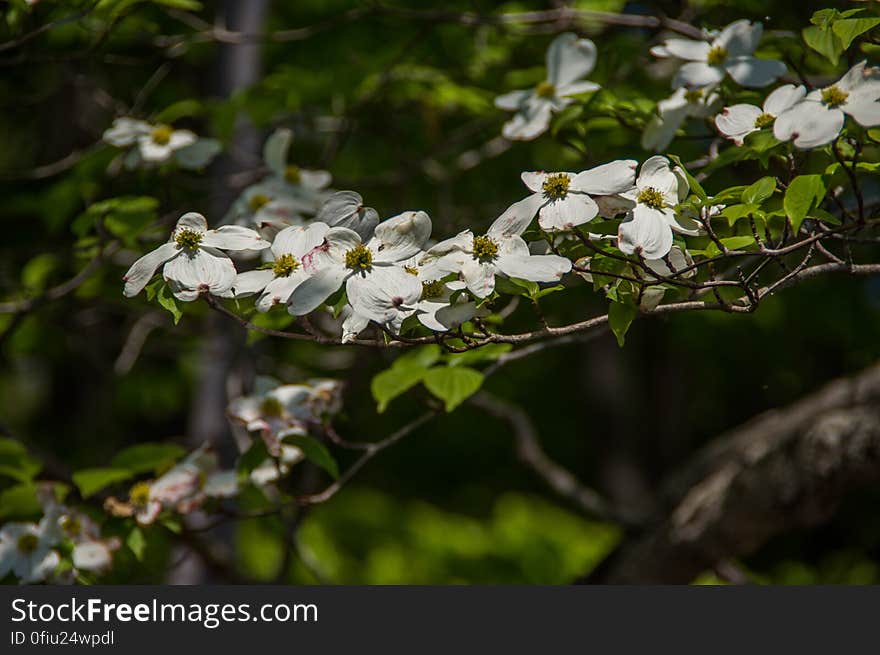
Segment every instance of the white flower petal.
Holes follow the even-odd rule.
[[[483,262],[470,258],[462,263],[461,270],[461,275],[468,289],[472,293],[479,298],[483,298],[489,296],[494,291],[496,267],[494,263],[488,262]]]
[[[656,152],[664,151],[673,140],[677,131],[688,115],[685,107],[675,111],[669,111],[662,114],[653,116],[646,126],[641,138],[641,144],[644,149]]]
[[[849,101],[840,107],[845,113],[851,116],[861,125],[865,127],[872,127],[880,125],[880,102],[873,100],[861,99],[856,102]]]
[[[539,209],[539,224],[545,231],[562,231],[569,230],[576,226],[592,220],[598,213],[598,206],[588,195],[576,193],[568,193],[565,198],[549,201]]]
[[[536,193],[511,205],[491,225],[487,233],[488,236],[497,237],[505,237],[522,234],[528,227],[544,200],[542,193]]]
[[[328,187],[332,180],[332,175],[327,171],[321,170],[299,169],[299,184],[302,186],[312,190],[319,191]]]
[[[786,64],[776,60],[760,59],[748,55],[727,61],[724,68],[736,82],[742,86],[750,88],[758,88],[766,86],[787,72]]]
[[[187,212],[176,222],[175,231],[176,232],[182,229],[187,229],[201,233],[205,233],[207,230],[207,222],[205,218],[202,214],[195,212]]]
[[[408,211],[380,223],[376,228],[373,237],[367,245],[375,252],[374,262],[394,262],[401,261],[410,257],[421,251],[425,243],[430,237],[432,226],[428,214],[423,211]]]
[[[255,230],[237,225],[229,225],[207,231],[204,235],[201,242],[202,246],[234,251],[249,250],[259,250],[270,247],[272,243],[262,238]]]
[[[678,178],[670,168],[668,159],[660,155],[654,155],[643,163],[636,183],[639,190],[650,188],[659,191],[667,202],[677,205],[678,199]]]
[[[316,217],[317,220],[333,227],[346,227],[358,233],[364,241],[369,239],[379,221],[378,213],[372,208],[364,207],[361,195],[353,191],[340,191],[330,195],[321,207]]]
[[[576,175],[569,186],[571,190],[586,192],[592,195],[611,195],[625,191],[633,187],[635,183],[636,172],[638,164],[635,160],[616,160],[584,171]]]
[[[508,276],[538,282],[558,282],[564,274],[571,270],[571,260],[555,255],[522,255],[518,254],[510,255],[505,254],[498,257],[496,264],[499,270]]]
[[[544,183],[550,174],[543,171],[528,171],[521,173],[521,179],[528,189],[536,193],[541,193],[543,188]]]
[[[661,47],[656,47],[652,49],[652,53],[656,56],[666,57],[670,56],[689,61],[705,62],[711,47],[709,43],[705,41],[698,41],[689,39],[675,38],[666,40]]]
[[[322,244],[329,229],[325,223],[313,222],[305,226],[290,226],[280,231],[276,236],[271,246],[272,252],[276,258],[286,254],[290,254],[299,259],[314,248]]]
[[[279,177],[283,177],[288,157],[289,150],[293,140],[293,133],[290,129],[282,128],[274,131],[267,139],[263,148],[263,159],[269,169]]]
[[[745,19],[741,19],[730,24],[724,28],[713,42],[711,46],[724,48],[728,53],[728,57],[734,57],[750,55],[757,49],[763,33],[763,27],[760,22],[752,23]]]
[[[293,315],[298,316],[308,314],[318,307],[332,294],[339,288],[351,272],[342,266],[328,266],[319,270],[299,285],[288,300],[288,311]]]
[[[197,137],[193,132],[186,130],[176,130],[169,136],[168,147],[172,150],[178,150],[192,145],[196,142]]]
[[[620,224],[618,231],[618,246],[622,253],[629,254],[640,253],[646,259],[660,259],[669,252],[673,242],[673,235],[670,226],[662,213],[642,205],[637,205],[630,213],[625,221]]]
[[[150,135],[143,135],[138,138],[138,143],[140,154],[144,161],[151,162],[162,162],[168,159],[172,155],[173,151],[169,144],[159,144],[154,141]]]
[[[179,251],[178,246],[172,242],[168,242],[135,261],[123,278],[124,284],[124,296],[131,297],[137,295],[149,282],[159,267],[167,261],[177,255]]]
[[[600,84],[588,81],[581,81],[563,85],[556,89],[556,95],[561,98],[591,92],[601,88]]]
[[[306,280],[309,279],[308,275],[301,271],[301,269],[288,276],[274,278],[267,283],[263,293],[258,299],[255,306],[259,312],[267,312],[274,306],[280,304],[286,304],[295,289]]]
[[[76,545],[72,554],[72,559],[74,567],[78,569],[99,572],[106,570],[112,565],[112,553],[105,543],[98,541],[86,541]]]
[[[843,126],[845,118],[844,113],[838,109],[830,109],[819,103],[806,100],[779,115],[774,124],[774,136],[781,141],[793,140],[795,146],[804,149],[808,149],[831,142],[840,132]]]
[[[184,168],[197,170],[207,166],[222,149],[220,142],[215,139],[200,138],[190,145],[178,149],[174,154],[176,160],[179,165]]]
[[[235,281],[236,273],[232,260],[221,251],[211,248],[199,248],[194,251],[182,251],[177,257],[166,263],[163,269],[163,277],[167,280],[175,283],[186,290],[198,292],[208,292],[217,295],[230,290]]]
[[[369,325],[369,319],[358,314],[352,309],[343,322],[342,327],[342,339],[343,343],[350,343]]]
[[[422,286],[416,277],[395,266],[375,266],[370,274],[355,274],[347,279],[346,288],[349,302],[357,314],[381,324],[391,321],[403,310],[411,310],[418,301],[422,292]]]
[[[102,139],[112,145],[119,147],[127,147],[134,144],[139,137],[149,133],[151,128],[146,122],[138,120],[123,117],[114,120],[112,126],[104,132]]]
[[[763,104],[763,111],[777,117],[786,110],[790,108],[802,100],[806,94],[806,88],[802,85],[785,84],[777,88],[768,95]]]
[[[269,269],[259,269],[238,274],[233,282],[232,289],[235,296],[243,297],[262,292],[265,287],[275,278],[273,271]]]
[[[755,126],[755,121],[763,113],[761,109],[753,105],[745,104],[739,104],[727,107],[715,117],[715,124],[722,135],[740,145],[745,136],[760,129]]]
[[[552,104],[546,101],[532,107],[520,109],[503,127],[502,133],[505,138],[513,140],[532,140],[547,130],[551,118]]]
[[[517,110],[526,103],[533,93],[531,90],[516,90],[496,97],[494,101],[495,106],[502,110],[513,111]]]
[[[725,77],[725,69],[719,66],[712,66],[704,62],[689,62],[680,67],[673,79],[673,87],[679,87],[683,86],[692,87],[703,87],[719,83]]]
[[[564,86],[582,78],[593,70],[596,60],[596,46],[590,39],[580,39],[573,33],[562,33],[550,45],[546,54],[546,62],[548,74],[548,81],[556,87]]]

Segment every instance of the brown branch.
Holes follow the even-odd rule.
[[[664,515],[646,532],[627,541],[588,578],[587,582],[616,583],[688,583],[702,572],[730,559],[749,555],[774,536],[793,530],[818,525],[828,520],[847,493],[880,480],[880,365],[875,365],[855,377],[836,380],[819,391],[783,409],[769,411],[713,441],[667,482],[666,493],[669,499]]]

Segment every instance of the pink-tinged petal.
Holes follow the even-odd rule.
[[[745,104],[738,104],[723,109],[715,118],[716,127],[722,135],[740,145],[745,136],[759,129],[755,125],[755,121],[763,113],[761,109],[753,105]]]

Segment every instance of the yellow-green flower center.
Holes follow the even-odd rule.
[[[38,548],[39,540],[37,536],[31,533],[27,533],[20,537],[17,542],[17,549],[24,554],[31,554]]]
[[[485,236],[477,236],[473,238],[472,250],[474,258],[483,261],[492,261],[498,256],[498,245],[491,237]]]
[[[286,181],[292,184],[297,184],[300,182],[301,178],[300,168],[295,165],[289,165],[285,167],[284,177]]]
[[[203,233],[187,228],[179,229],[175,236],[175,242],[182,248],[189,250],[193,250],[197,249],[201,242],[203,237]]]
[[[832,108],[840,105],[847,101],[849,93],[841,89],[837,85],[833,85],[822,90],[821,95],[821,99],[823,103]]]
[[[413,266],[404,266],[404,268],[405,272],[411,275],[418,276],[419,272],[417,268]]]
[[[300,267],[300,263],[292,254],[285,254],[275,260],[273,267],[273,272],[276,277],[287,277]]]
[[[546,178],[542,185],[543,194],[552,199],[562,199],[567,195],[570,183],[570,179],[568,175],[560,173],[551,175]]]
[[[704,94],[703,90],[699,89],[690,89],[684,92],[684,97],[687,102],[693,104],[699,102],[702,98]]]
[[[661,209],[665,205],[662,193],[653,187],[649,187],[644,189],[638,194],[637,199],[638,202],[646,205],[654,209]]]
[[[129,492],[129,499],[132,505],[139,507],[145,507],[148,503],[150,499],[150,487],[149,483],[142,481],[132,486]]]
[[[358,244],[353,248],[349,250],[345,253],[345,263],[347,268],[357,271],[365,271],[370,269],[372,265],[372,253],[367,247],[362,244]]]
[[[170,141],[174,129],[170,126],[162,124],[155,127],[151,133],[151,138],[153,142],[159,145],[167,145]]]
[[[267,396],[261,402],[259,408],[261,415],[265,417],[278,417],[282,416],[284,412],[284,408],[280,400],[271,396]]]
[[[754,127],[761,129],[770,125],[774,122],[775,116],[771,114],[767,113],[763,113],[757,117],[754,122]]]
[[[74,538],[78,537],[82,531],[82,526],[80,521],[76,517],[70,516],[63,516],[60,521],[60,524],[63,530],[69,537]]]
[[[543,81],[535,87],[535,93],[538,97],[545,98],[549,98],[555,96],[555,86],[551,83],[547,81]]]
[[[271,198],[267,195],[260,193],[256,193],[249,198],[248,205],[251,211],[255,213],[271,201]]]
[[[728,50],[720,46],[716,46],[711,48],[707,56],[707,64],[715,66],[720,65],[724,63],[728,56]]]
[[[444,290],[444,284],[440,281],[422,282],[422,292],[421,299],[423,300],[440,298],[443,294]]]

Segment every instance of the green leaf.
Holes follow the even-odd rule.
[[[249,448],[238,458],[237,469],[239,473],[243,478],[247,478],[253,470],[260,466],[265,461],[270,457],[263,439],[255,439]]]
[[[16,440],[0,437],[0,474],[22,482],[30,482],[42,468],[41,462],[29,455],[25,447]]]
[[[833,64],[837,64],[838,59],[844,48],[840,38],[835,33],[832,29],[825,28],[818,26],[813,26],[802,29],[802,36],[807,45],[814,50],[822,55]]]
[[[38,515],[43,511],[37,499],[37,487],[30,483],[21,483],[8,488],[0,492],[0,518],[6,519],[17,518],[25,518]]]
[[[760,205],[765,200],[772,196],[776,188],[776,181],[774,177],[767,176],[760,179],[743,190],[741,198],[743,203],[748,204]]]
[[[158,303],[172,314],[174,323],[176,326],[182,316],[182,312],[179,307],[176,300],[170,291],[167,285],[163,282],[157,291],[156,299]]]
[[[849,47],[854,39],[880,24],[880,18],[859,18],[857,19],[844,19],[835,21],[832,26],[833,33],[840,39],[842,45],[842,49],[845,50]]]
[[[104,488],[112,484],[130,479],[134,474],[129,469],[121,468],[107,468],[102,467],[78,470],[72,474],[73,481],[84,498],[88,498]]]
[[[436,363],[440,358],[442,351],[441,347],[435,344],[431,344],[410,350],[397,358],[392,365],[393,368],[401,368],[414,366],[427,368]]]
[[[817,207],[825,195],[825,185],[820,175],[802,175],[794,178],[786,190],[783,202],[783,207],[792,225],[793,232],[797,233],[803,221],[813,209]]]
[[[176,444],[164,443],[147,443],[133,446],[125,449],[116,454],[111,461],[111,467],[121,469],[125,469],[133,473],[159,472],[170,467],[185,454],[186,450]]]
[[[424,376],[423,384],[435,396],[444,401],[446,412],[452,411],[481,387],[484,376],[480,371],[463,366],[453,367],[436,367],[429,370]]]
[[[514,347],[510,344],[489,344],[460,353],[454,353],[447,356],[448,366],[455,366],[468,365],[490,361],[495,361]]]
[[[626,334],[638,311],[634,305],[616,302],[612,302],[609,307],[609,325],[617,340],[619,346],[623,348]]]
[[[147,546],[147,542],[142,530],[136,525],[127,536],[125,543],[135,556],[138,561],[142,561]]]
[[[178,9],[192,11],[198,11],[202,9],[202,3],[197,0],[152,0],[157,4],[163,5]]]
[[[21,276],[22,285],[30,292],[40,292],[45,289],[51,276],[59,264],[58,257],[51,253],[41,253],[28,261],[22,269]]]
[[[300,448],[307,459],[311,461],[323,469],[336,480],[339,476],[338,465],[333,457],[327,449],[321,442],[310,436],[297,434],[289,434],[281,437],[283,442]]]
[[[759,210],[759,206],[754,204],[738,204],[726,206],[721,212],[721,215],[728,219],[728,225],[732,227],[738,221],[743,218],[753,214]]]
[[[196,99],[185,99],[173,103],[157,114],[154,119],[154,123],[162,123],[169,124],[185,117],[191,117],[200,115],[204,110],[202,103]]]
[[[525,289],[527,295],[531,298],[535,298],[540,290],[540,286],[535,282],[523,279],[511,277],[510,281],[515,285]]]
[[[754,236],[748,235],[741,236],[737,236],[719,239],[724,246],[730,250],[738,250],[753,244],[755,241]]]
[[[384,412],[391,401],[407,391],[421,381],[428,369],[421,366],[410,366],[406,367],[392,367],[376,375],[371,382],[371,392],[377,403],[377,411],[380,413]]]

